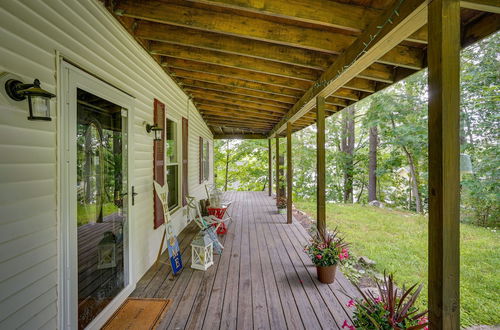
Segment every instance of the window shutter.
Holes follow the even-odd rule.
[[[188,205],[187,204],[186,196],[188,195],[188,156],[189,150],[188,127],[188,119],[183,117],[182,120],[182,206]]]
[[[153,177],[156,182],[163,186],[165,183],[165,138],[166,134],[165,115],[165,105],[158,100],[154,98],[154,124],[155,124],[164,129],[161,133],[161,140],[154,141],[153,148]],[[162,204],[155,192],[153,190],[154,198],[154,230],[160,226],[165,222]]]
[[[203,182],[203,176],[204,172],[203,169],[204,165],[203,158],[203,139],[200,135],[199,140],[199,184],[202,184]]]

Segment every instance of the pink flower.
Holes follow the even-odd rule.
[[[343,248],[341,252],[339,254],[339,259],[341,260],[348,259],[349,255],[348,253],[348,249],[347,248]]]
[[[422,316],[419,320],[418,324],[420,325],[427,324],[428,324],[428,320],[427,316]],[[427,330],[429,329],[428,326],[426,326],[422,329]]]
[[[354,304],[356,304],[354,300],[353,301],[352,299],[348,301],[347,306],[348,307],[352,307],[356,305]]]
[[[322,255],[319,254],[317,255],[316,256],[317,259],[322,259]]]
[[[350,330],[355,330],[357,329],[353,326],[348,324],[347,321],[348,320],[345,320],[342,326],[342,328],[348,328]]]
[[[382,302],[382,299],[380,297],[376,297],[374,300],[375,304],[376,302],[377,304]]]

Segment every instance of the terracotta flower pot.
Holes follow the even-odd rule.
[[[330,284],[334,282],[337,265],[333,265],[331,266],[316,266],[318,279],[321,283]]]

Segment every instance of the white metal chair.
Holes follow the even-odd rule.
[[[188,207],[196,211],[193,219],[203,233],[207,234],[213,242],[215,253],[221,254],[224,248],[218,239],[216,231],[223,221],[213,216],[202,217],[199,205],[194,197],[190,196],[186,196],[187,204]]]

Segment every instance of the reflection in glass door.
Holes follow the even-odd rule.
[[[126,110],[104,99],[77,88],[77,218],[78,294],[78,328],[83,329],[101,312],[126,285],[126,262],[127,204],[127,123]]]

